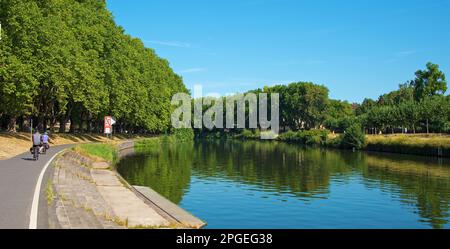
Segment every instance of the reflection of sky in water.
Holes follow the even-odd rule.
[[[432,158],[397,155],[365,153],[354,153],[346,151],[329,151],[318,149],[306,149],[285,144],[245,142],[217,143],[204,142],[192,148],[179,148],[175,151],[170,151],[157,158],[147,157],[144,161],[134,160],[136,167],[130,166],[133,162],[132,158],[128,159],[127,167],[118,170],[131,182],[146,183],[145,178],[157,174],[147,185],[163,191],[167,189],[165,194],[174,192],[173,185],[181,176],[186,183],[176,191],[181,198],[181,206],[207,222],[209,228],[429,228],[433,227],[449,228],[450,166],[447,160],[437,163]],[[180,167],[187,175],[180,174]]]
[[[386,189],[377,189],[373,183],[371,188],[365,184],[363,179],[355,177],[350,181],[332,180],[328,193],[317,193],[317,195],[303,194],[295,195],[288,192],[280,192],[275,189],[267,188],[263,191],[252,186],[227,180],[221,181],[217,178],[205,180],[193,176],[190,187],[185,193],[180,205],[194,214],[208,222],[208,228],[429,228],[429,220],[418,217],[414,203],[407,204],[399,196],[399,191],[392,188]],[[447,223],[446,228],[450,228]]]

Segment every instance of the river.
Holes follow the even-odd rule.
[[[450,160],[407,155],[344,151],[318,148],[310,148],[279,142],[205,140],[186,143],[174,143],[166,142],[141,151],[136,155],[123,158],[118,165],[118,172],[133,185],[149,186],[162,195],[208,223],[207,228],[403,228],[450,228]]]

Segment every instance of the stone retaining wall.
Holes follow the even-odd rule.
[[[54,168],[53,175],[47,186],[47,192],[49,227],[55,229],[106,229],[145,228],[202,228],[205,223],[167,200],[147,187],[130,186],[115,170],[108,162],[97,161],[77,153],[72,150],[68,150],[58,157],[52,164]],[[134,142],[128,141],[118,145],[118,160],[126,156],[134,154]]]
[[[130,228],[152,228],[171,227],[176,226],[170,221],[159,214],[150,206],[140,199],[116,174],[107,162],[98,162],[69,150],[61,155],[54,163],[54,170],[51,191],[49,189],[47,196],[49,202],[49,228],[75,229]]]

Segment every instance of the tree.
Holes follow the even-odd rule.
[[[158,57],[154,51],[145,47],[140,40],[125,34],[124,30],[115,24],[111,13],[107,10],[105,1],[91,0],[76,1],[70,0],[48,0],[36,1],[2,0],[0,4],[0,20],[3,24],[2,41],[0,45],[0,119],[9,119],[10,129],[14,130],[17,117],[25,119],[33,116],[41,128],[53,127],[59,120],[61,132],[65,132],[65,124],[71,120],[71,131],[101,131],[103,115],[114,115],[118,120],[118,128],[123,131],[138,132],[163,132],[169,130],[171,110],[170,99],[174,93],[187,91],[181,78],[173,72],[167,60]]]
[[[326,119],[324,123],[327,128],[333,131],[338,132],[342,132],[350,126],[354,121],[355,117],[355,113],[351,104],[346,101],[330,100],[326,110]]]
[[[420,102],[420,117],[425,121],[426,125],[426,130],[428,134],[430,131],[430,124],[435,132],[441,132],[445,130],[445,126],[449,119],[449,108],[447,98],[444,96],[437,95],[435,96],[427,97]]]
[[[315,128],[322,124],[325,119],[325,110],[328,104],[328,89],[324,86],[320,85],[316,85],[310,82],[301,82],[289,84],[282,98],[284,98],[284,103],[282,106],[286,107],[288,113],[287,118],[293,129],[298,129],[303,127],[307,129]]]
[[[362,103],[362,104],[357,107],[355,112],[357,116],[364,114],[368,112],[374,107],[375,107],[377,103],[372,99],[366,98]]]
[[[406,101],[402,103],[398,106],[398,110],[396,119],[399,120],[402,126],[408,127],[414,132],[412,133],[416,133],[416,126],[417,124],[420,120],[420,110],[419,106],[416,102],[412,101]]]
[[[356,123],[355,123],[345,130],[345,132],[342,137],[341,143],[343,147],[350,148],[361,149],[364,147],[365,143],[365,135],[362,129],[360,124]]]
[[[2,29],[2,40],[0,43],[1,52],[0,61],[0,106],[0,112],[8,115],[8,131],[15,131],[17,118],[31,113],[33,109],[33,101],[37,93],[37,85],[36,74],[34,68],[38,61],[33,57],[33,53],[39,45],[38,39],[40,34],[37,31],[42,18],[40,10],[35,2],[25,2],[13,0],[2,2],[2,13],[1,17]]]
[[[409,81],[408,83],[402,84],[399,85],[399,89],[383,95],[379,97],[378,104],[381,105],[385,105],[392,106],[401,104],[402,102],[409,101],[413,101],[414,99],[414,90]]]
[[[427,70],[419,70],[415,73],[416,77],[411,83],[414,89],[414,96],[416,101],[420,101],[426,97],[430,97],[436,95],[442,95],[446,92],[447,88],[447,84],[445,76],[443,72],[439,70],[439,66],[430,62],[426,64]]]

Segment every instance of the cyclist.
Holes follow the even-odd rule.
[[[45,150],[49,149],[49,137],[47,132],[45,132],[44,135],[41,136],[41,140],[43,147],[44,145]]]
[[[32,141],[33,145],[31,151],[34,156],[36,161],[39,154],[40,148],[42,142],[41,141],[41,135],[37,129],[36,131],[32,136]]]

